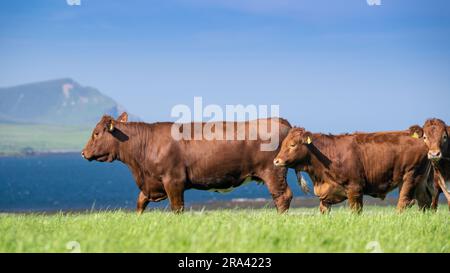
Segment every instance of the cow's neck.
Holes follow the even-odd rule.
[[[145,156],[147,149],[148,145],[151,141],[150,137],[151,135],[151,130],[148,125],[136,123],[127,123],[125,124],[121,124],[117,126],[117,129],[127,136],[127,139],[123,141],[119,141],[119,143],[117,159],[127,165],[131,172],[138,187],[143,191],[144,183],[144,172]]]
[[[324,154],[321,151],[323,147],[323,141],[321,141],[324,136],[320,134],[314,134],[314,139],[316,144],[312,145],[308,147],[309,151],[308,156],[305,161],[303,170],[308,173],[311,177],[314,183],[321,183],[331,179],[334,180],[331,174],[330,169],[332,163],[330,159]]]
[[[125,135],[124,139],[119,141],[118,156],[118,160],[119,160],[130,167],[136,167],[145,161],[145,154],[147,150],[148,143],[150,142],[151,131],[148,125],[143,124],[139,123],[128,123],[124,124],[117,125],[117,130],[121,132]]]

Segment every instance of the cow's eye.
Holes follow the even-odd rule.
[[[292,148],[296,147],[298,145],[295,143],[291,143],[290,146]]]
[[[94,138],[98,137],[99,133],[97,132],[94,133]]]

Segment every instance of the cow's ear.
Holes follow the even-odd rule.
[[[303,143],[308,145],[312,144],[313,140],[313,136],[311,132],[306,131],[305,133],[304,131],[303,138]]]
[[[113,132],[115,128],[115,123],[114,119],[110,118],[106,123],[106,128],[109,132]]]
[[[424,133],[423,128],[419,127],[421,126],[416,125],[409,127],[409,130],[411,137],[418,139],[423,137]]]
[[[117,121],[125,123],[128,122],[128,114],[125,112],[123,112],[117,119]]]

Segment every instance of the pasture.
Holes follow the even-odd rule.
[[[446,206],[442,206],[437,213],[430,212],[422,213],[413,208],[399,215],[393,207],[381,207],[367,206],[362,215],[353,215],[348,209],[343,207],[334,209],[330,215],[319,215],[317,208],[292,209],[287,215],[279,215],[272,209],[261,209],[257,210],[235,209],[204,211],[187,211],[180,216],[161,210],[149,210],[141,216],[129,211],[112,211],[77,213],[35,214],[0,214],[0,252],[148,252],[152,253],[169,252],[185,253],[210,252],[226,253],[231,252],[249,252],[253,253],[282,252],[294,253],[303,252],[311,253],[322,252],[403,252],[414,253],[419,252],[450,253],[450,230],[449,213]]]

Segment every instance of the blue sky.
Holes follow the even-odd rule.
[[[147,1],[81,0],[81,6],[68,6],[65,0],[0,1],[0,87],[65,77],[71,77],[82,84],[95,87],[117,100],[133,113],[148,121],[171,120],[170,111],[175,104],[193,105],[193,96],[202,96],[205,104],[279,104],[282,116],[287,118],[294,124],[316,131],[337,133],[357,130],[368,131],[402,129],[423,121],[429,117],[440,117],[450,122],[450,2],[442,0],[430,1],[382,0],[382,6],[368,6],[365,0],[175,0]]]

